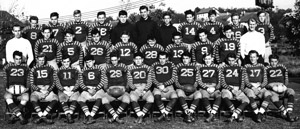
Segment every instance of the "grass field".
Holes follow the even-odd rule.
[[[240,123],[235,122],[227,124],[229,123],[222,122],[227,118],[223,116],[219,119],[212,123],[204,123],[204,117],[201,115],[195,123],[187,124],[183,122],[181,117],[176,117],[174,121],[162,123],[154,123],[153,119],[147,118],[145,124],[138,124],[134,123],[135,117],[126,117],[123,119],[127,122],[123,125],[115,124],[110,124],[106,122],[108,121],[101,118],[98,118],[96,123],[91,125],[83,125],[83,119],[78,120],[73,124],[67,124],[63,122],[64,118],[60,120],[54,118],[55,124],[51,125],[42,124],[36,125],[31,122],[26,125],[22,126],[17,121],[15,124],[11,125],[6,124],[6,121],[4,121],[4,117],[5,103],[2,96],[3,96],[4,90],[2,76],[0,79],[1,92],[0,93],[1,98],[0,115],[0,129],[20,128],[25,129],[46,129],[50,128],[69,129],[79,129],[102,128],[106,128],[111,129],[116,128],[125,129],[123,128],[130,129],[142,128],[149,129],[161,129],[159,128],[168,129],[182,129],[201,128],[205,128],[209,129],[213,128],[236,129],[244,128],[245,129],[251,128],[262,129],[282,129],[280,128],[289,129],[300,129],[300,121],[293,123],[287,122],[279,118],[272,116],[268,116],[266,121],[263,123],[255,123],[250,117],[246,117],[244,122]],[[296,94],[295,99],[294,114],[300,117],[300,85],[299,78],[295,78],[290,80],[292,81],[290,87],[296,90]]]

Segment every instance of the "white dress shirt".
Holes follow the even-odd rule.
[[[255,50],[261,55],[264,57],[265,53],[265,38],[263,34],[259,32],[255,31],[250,31],[248,32],[242,36],[240,40],[241,54],[242,58],[245,58],[245,55],[248,55],[249,51],[254,50]]]
[[[22,52],[23,56],[26,57],[27,57],[27,65],[29,66],[32,61],[34,60],[32,47],[30,42],[28,40],[21,37],[22,38],[14,38],[9,40],[6,45],[6,60],[9,64],[9,62],[14,62],[13,56],[13,52],[15,51],[19,51]]]

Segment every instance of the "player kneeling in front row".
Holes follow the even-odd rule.
[[[172,62],[168,61],[168,54],[165,52],[160,52],[158,55],[159,62],[154,63],[152,66],[153,70],[154,68],[154,73],[153,82],[156,86],[153,91],[155,101],[162,115],[155,120],[157,122],[164,120],[169,121],[171,120],[169,116],[168,115],[171,111],[175,104],[178,98],[176,91],[174,89],[173,85],[175,81],[176,77],[176,70],[175,66]],[[162,101],[162,98],[164,98],[170,100],[167,105],[165,107]]]
[[[127,75],[128,79],[127,79],[129,87],[131,88],[130,97],[132,105],[132,106],[138,117],[136,123],[141,123],[143,122],[143,118],[148,111],[149,111],[151,107],[154,102],[154,97],[150,89],[152,85],[152,77],[153,71],[151,67],[143,63],[144,58],[142,54],[140,53],[135,53],[134,56],[134,65],[128,67],[128,73]],[[146,103],[141,112],[140,106],[138,103],[139,98],[146,101]]]
[[[241,117],[241,113],[242,113],[244,109],[249,103],[250,102],[248,98],[244,93],[245,84],[244,81],[245,72],[244,68],[238,65],[237,61],[238,57],[233,53],[229,53],[226,58],[227,64],[221,67],[221,72],[220,70],[221,75],[221,79],[222,91],[222,97],[223,101],[229,108],[231,112],[233,112],[230,118],[225,121],[229,122],[233,122],[235,120],[239,121],[237,122],[241,122],[243,121],[243,117]],[[241,104],[236,108],[230,100],[235,99],[241,102]]]
[[[37,65],[32,68],[30,74],[30,81],[32,92],[30,99],[31,103],[32,103],[35,110],[38,114],[38,118],[33,121],[33,122],[37,124],[43,121],[48,124],[52,124],[54,123],[52,119],[48,119],[49,115],[50,110],[51,111],[58,101],[58,97],[52,90],[54,87],[55,82],[54,81],[54,68],[46,63],[46,56],[42,53],[37,56]],[[39,101],[43,100],[42,101],[50,102],[50,103],[46,108],[43,112],[40,106]]]
[[[16,51],[15,50],[13,54],[14,62],[12,63],[7,64],[4,68],[4,80],[3,84],[5,85],[6,91],[4,95],[4,98],[8,106],[8,107],[13,114],[12,115],[8,121],[9,124],[13,124],[15,121],[17,116],[19,118],[22,125],[27,123],[27,121],[23,116],[22,112],[23,110],[24,105],[25,106],[29,99],[29,94],[26,92],[28,91],[27,84],[27,80],[29,73],[29,67],[25,64],[21,64],[23,55],[22,52]],[[13,102],[15,96],[20,102],[18,106]]]
[[[195,121],[195,119],[193,116],[197,107],[199,103],[199,101],[202,97],[201,92],[197,90],[198,84],[197,80],[199,79],[199,70],[196,65],[196,63],[191,63],[191,54],[187,52],[184,52],[181,57],[183,63],[181,63],[176,66],[177,72],[177,78],[175,82],[175,83],[177,87],[178,88],[176,92],[177,92],[179,98],[178,99],[182,107],[184,112],[186,115],[184,119],[185,122],[190,123]],[[193,101],[190,107],[190,109],[185,99],[192,99]]]
[[[215,117],[215,115],[217,112],[221,103],[221,93],[219,89],[220,89],[220,76],[219,78],[220,73],[218,67],[218,65],[214,64],[213,63],[214,58],[213,58],[211,53],[207,53],[203,55],[203,59],[205,64],[201,64],[199,70],[200,75],[198,81],[199,84],[201,89],[200,90],[202,97],[203,104],[207,111],[209,115],[207,119],[205,119],[205,123],[206,122],[214,121]],[[209,100],[210,97],[214,98],[214,103],[212,107]]]
[[[127,83],[127,68],[125,64],[119,63],[120,58],[117,53],[113,52],[112,54],[111,52],[110,58],[111,64],[108,64],[104,70],[105,73],[107,77],[107,81],[105,82],[104,87],[105,91],[107,91],[102,99],[102,103],[103,103],[105,107],[112,116],[113,117],[108,120],[109,124],[115,121],[122,124],[125,122],[119,118],[119,116],[127,106],[130,102],[130,97],[128,93],[126,91],[128,90]],[[115,112],[114,108],[111,106],[110,102],[114,101],[115,100],[121,100],[121,104]]]
[[[268,85],[266,87],[272,94],[271,100],[274,104],[281,112],[281,116],[288,121],[293,122],[297,121],[300,118],[298,117],[292,117],[292,113],[293,109],[295,92],[293,89],[289,88],[287,88],[288,84],[288,72],[287,68],[283,65],[282,64],[278,64],[278,59],[280,58],[276,55],[270,55],[269,58],[270,66],[267,66],[266,69],[268,81]],[[288,99],[287,106],[285,109],[284,105],[280,102],[279,98],[286,98]]]
[[[58,94],[59,100],[62,106],[62,108],[65,114],[67,119],[65,122],[68,123],[74,123],[74,121],[72,118],[72,116],[77,105],[77,100],[80,94],[78,90],[79,86],[79,72],[76,68],[72,67],[70,61],[71,63],[70,57],[66,55],[62,57],[62,65],[58,70],[55,75],[56,79],[56,86],[58,90]],[[68,102],[72,102],[71,103],[69,107]]]
[[[254,111],[254,113],[256,116],[255,121],[259,123],[263,121],[264,121],[264,119],[263,115],[266,110],[268,106],[271,101],[271,95],[270,91],[266,90],[265,87],[267,84],[267,76],[265,68],[263,64],[258,63],[258,61],[259,55],[257,51],[253,50],[251,50],[248,55],[249,55],[251,63],[252,64],[249,64],[245,65],[245,71],[246,69],[245,76],[245,86],[246,84],[245,92],[248,97],[250,101],[251,106]],[[258,96],[259,99],[263,99],[263,101],[260,108],[258,108],[258,106],[255,100]]]
[[[80,84],[83,90],[81,94],[78,99],[78,103],[79,103],[86,117],[84,124],[90,124],[95,123],[94,117],[96,114],[100,106],[101,106],[102,98],[105,93],[103,89],[104,82],[106,81],[106,77],[104,74],[103,68],[99,65],[95,66],[95,61],[94,56],[88,55],[84,58],[84,60],[86,65],[85,66],[80,77]],[[86,101],[95,101],[95,103],[91,111],[89,111],[89,109],[86,103]]]

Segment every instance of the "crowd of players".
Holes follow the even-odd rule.
[[[74,123],[73,115],[75,110],[79,105],[85,116],[84,124],[91,124],[96,122],[94,118],[102,104],[111,116],[107,122],[125,123],[119,116],[126,108],[130,104],[137,116],[136,123],[144,123],[144,117],[155,103],[162,115],[154,121],[170,121],[169,115],[177,101],[181,105],[184,115],[184,121],[190,123],[195,121],[194,117],[197,107],[204,106],[208,115],[204,122],[211,122],[215,120],[215,116],[219,109],[222,100],[232,113],[226,122],[243,121],[242,112],[248,104],[252,107],[255,121],[260,122],[264,121],[263,115],[271,102],[280,110],[282,117],[288,121],[297,121],[298,117],[292,116],[295,91],[288,87],[288,71],[285,66],[279,63],[279,57],[275,55],[266,56],[265,52],[260,52],[261,49],[247,51],[239,41],[247,31],[254,32],[262,30],[264,35],[263,49],[268,46],[274,37],[272,25],[264,23],[266,12],[258,12],[259,21],[253,18],[249,19],[249,29],[239,23],[240,15],[232,14],[232,24],[224,26],[216,20],[217,13],[213,10],[209,11],[209,20],[202,25],[194,20],[194,13],[190,10],[185,12],[186,22],[181,23],[177,30],[171,23],[171,15],[166,12],[163,16],[163,23],[159,27],[149,16],[149,12],[147,6],[140,6],[141,19],[134,25],[129,22],[127,12],[123,10],[119,12],[119,23],[114,27],[107,21],[105,12],[98,12],[97,17],[97,22],[91,26],[85,22],[81,20],[81,13],[78,9],[74,11],[74,21],[63,24],[58,22],[59,15],[55,12],[50,15],[51,20],[48,26],[38,26],[38,17],[30,17],[30,25],[22,30],[18,24],[13,27],[14,38],[8,41],[6,48],[7,64],[4,68],[4,82],[6,89],[4,97],[8,107],[12,113],[8,123],[13,123],[19,119],[22,125],[28,122],[24,117],[23,109],[29,100],[32,104],[39,118],[33,120],[34,124],[44,122],[50,124],[55,123],[49,117],[51,110],[57,105],[61,106],[66,117],[66,123]],[[120,106],[115,110],[110,103],[115,100],[120,100]],[[45,109],[40,108],[40,101],[50,102]],[[287,108],[281,103],[280,98],[288,98]],[[96,101],[90,111],[86,101]],[[233,105],[232,100],[241,101],[237,108]],[[143,100],[147,103],[141,107],[137,101]],[[164,99],[170,100],[167,105],[162,104]],[[257,104],[256,99],[262,100],[262,104]],[[20,101],[19,105],[14,102],[15,98]],[[191,104],[186,103],[186,99],[192,100]],[[213,104],[210,104],[209,98],[213,98]]]

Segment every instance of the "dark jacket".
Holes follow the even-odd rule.
[[[116,43],[121,41],[121,39],[120,38],[123,31],[126,31],[130,33],[130,41],[136,43],[136,37],[135,26],[128,21],[124,22],[126,23],[121,23],[119,20],[119,23],[112,29],[111,36],[111,40],[113,45],[117,44]]]
[[[162,24],[159,28],[159,36],[158,43],[162,45],[165,49],[166,47],[166,46],[173,43],[172,40],[172,34],[175,32],[177,32],[176,26],[175,28],[171,23],[169,26],[167,26],[164,24]]]
[[[136,29],[137,37],[138,37],[136,45],[137,45],[139,49],[143,44],[147,43],[147,36],[150,34],[154,35],[156,38],[157,40],[158,38],[158,27],[156,22],[152,20],[151,21],[151,17],[148,17],[146,21],[145,19],[141,17],[139,21],[136,24]]]

